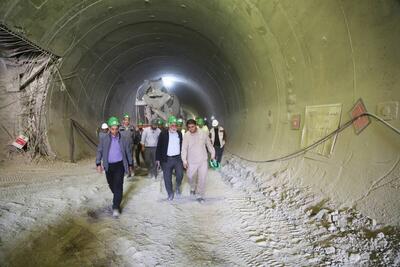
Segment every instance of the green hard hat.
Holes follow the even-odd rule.
[[[178,118],[177,121],[177,125],[182,126],[183,124],[183,119],[182,118]]]
[[[177,120],[175,116],[169,116],[168,119],[168,124],[170,125],[174,123],[177,124]]]
[[[130,118],[129,114],[127,113],[126,112],[123,116],[123,118]]]
[[[201,126],[204,125],[204,119],[200,117],[196,119],[197,124]]]
[[[216,170],[220,169],[220,163],[215,160],[211,160],[209,161],[209,165],[212,169]]]
[[[119,126],[120,124],[118,118],[113,116],[114,117],[110,117],[107,122],[108,126],[110,127],[115,126]]]
[[[160,118],[159,120],[158,118],[158,124],[159,126],[163,126],[164,124],[164,120]]]
[[[159,120],[157,119],[152,119],[151,122],[152,127],[153,126],[157,126],[159,124]]]
[[[144,124],[143,121],[139,121],[138,124],[138,125],[142,126]]]

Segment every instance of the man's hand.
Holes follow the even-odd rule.
[[[141,152],[144,152],[145,150],[145,146],[142,144],[140,144],[141,148]]]
[[[103,167],[100,165],[98,165],[97,168],[96,168],[98,173],[102,173],[103,171]]]
[[[188,167],[188,163],[184,162],[183,165],[184,169],[187,169]]]
[[[160,166],[160,161],[156,161],[156,165],[158,169]]]

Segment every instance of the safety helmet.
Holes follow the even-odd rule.
[[[107,122],[108,126],[110,127],[115,126],[119,126],[120,124],[118,118],[113,116],[114,117],[110,117]]]
[[[144,122],[143,124],[143,121],[139,121],[138,124],[138,126],[143,126]]]
[[[204,125],[204,119],[200,117],[196,119],[196,121],[197,125],[202,126]]]
[[[163,126],[164,124],[164,120],[160,118],[158,120],[158,124],[159,126]]]
[[[220,169],[220,163],[218,161],[214,160],[210,160],[209,162],[209,166],[214,170],[216,170]]]
[[[151,121],[151,125],[153,126],[157,126],[159,124],[159,120],[158,119],[154,119]]]
[[[123,118],[130,118],[129,114],[127,113],[126,112],[123,116]]]
[[[177,124],[178,126],[182,126],[183,124],[183,119],[182,118],[178,118],[177,120]]]
[[[215,118],[212,122],[212,127],[216,127],[220,124],[219,123]]]
[[[175,116],[171,115],[173,116],[169,116],[168,119],[168,124],[170,125],[174,123],[175,124],[177,124],[177,120]]]
[[[108,129],[108,127],[107,123],[103,123],[101,126],[101,129],[106,130],[104,129]]]

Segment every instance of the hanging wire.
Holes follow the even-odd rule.
[[[16,33],[11,30],[4,24],[0,24],[0,56],[8,58],[16,57],[20,56],[24,54],[33,54],[37,55],[44,54],[52,58],[59,58],[55,54],[42,48],[30,41],[24,37]]]
[[[367,117],[371,117],[375,119],[399,135],[400,135],[400,130],[396,128],[387,122],[383,119],[376,115],[371,113],[365,112],[351,119],[342,125],[337,129],[333,131],[324,137],[318,140],[312,144],[304,148],[289,154],[277,158],[265,160],[252,160],[239,155],[227,150],[229,153],[245,161],[255,163],[268,163],[287,160],[297,157],[303,154],[321,144],[325,142],[332,137],[352,125],[354,121],[358,120],[359,118],[367,116]]]

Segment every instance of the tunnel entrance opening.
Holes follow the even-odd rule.
[[[196,115],[204,117],[209,116],[209,114],[213,114],[215,109],[212,105],[208,95],[205,93],[208,91],[195,81],[194,81],[187,77],[176,74],[166,73],[159,76],[152,77],[152,79],[146,80],[139,87],[136,91],[134,106],[135,104],[135,114],[136,122],[142,121],[148,124],[154,119],[160,118],[166,121],[169,115],[173,115],[184,120],[195,117]]]

